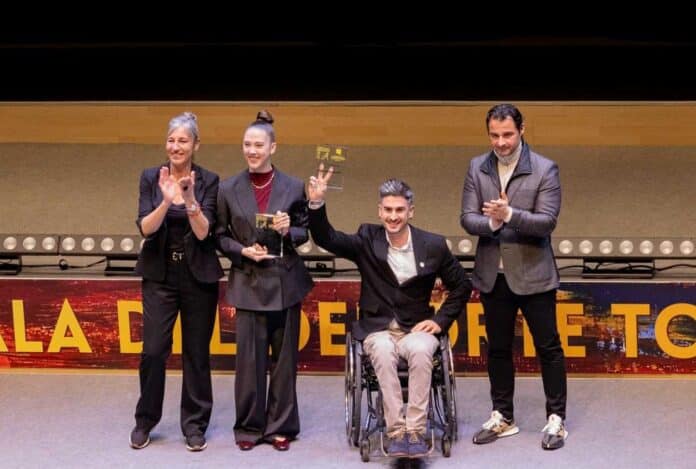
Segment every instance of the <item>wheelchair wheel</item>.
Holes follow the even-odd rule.
[[[444,388],[443,404],[447,428],[447,436],[449,436],[449,444],[458,439],[458,428],[456,402],[456,377],[454,371],[454,362],[451,348],[448,340],[443,344],[442,357],[442,361]],[[443,453],[444,451],[444,444],[445,439],[443,437]]]
[[[347,333],[346,338],[345,371],[345,417],[346,433],[349,445],[357,447],[359,442],[361,411],[362,388],[361,383],[361,371],[358,354],[350,333]]]
[[[441,450],[444,457],[449,458],[451,455],[451,451],[452,443],[449,437],[445,435],[445,436],[442,437],[441,442]]]
[[[360,450],[361,460],[364,462],[369,462],[370,458],[370,444],[369,439],[365,439],[360,442]]]

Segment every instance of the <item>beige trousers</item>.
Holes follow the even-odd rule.
[[[387,429],[387,435],[391,438],[403,431],[425,433],[427,420],[427,411],[431,382],[433,355],[440,343],[434,335],[423,332],[406,332],[400,329],[396,322],[392,321],[388,330],[376,332],[368,335],[363,342],[363,349],[370,358],[382,391],[384,411]],[[403,357],[409,365],[408,400],[405,413],[403,409],[404,405],[397,369],[399,357]]]

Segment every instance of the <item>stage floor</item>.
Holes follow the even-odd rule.
[[[232,429],[234,421],[233,375],[214,375],[215,401],[206,450],[197,454],[186,451],[178,423],[181,376],[173,372],[168,377],[163,419],[153,432],[153,443],[143,450],[135,451],[128,446],[128,435],[134,424],[133,413],[138,394],[138,379],[135,373],[20,372],[0,371],[0,457],[4,468],[85,468],[166,467],[331,468],[370,467],[361,462],[358,450],[348,446],[345,436],[343,393],[343,378],[339,376],[300,376],[298,386],[302,432],[287,453],[279,453],[269,445],[262,445],[249,452],[240,452],[234,443]],[[425,467],[539,468],[550,467],[587,468],[609,467],[614,468],[693,468],[695,463],[696,419],[696,380],[692,377],[569,378],[568,426],[569,436],[565,448],[551,452],[540,449],[541,429],[544,424],[544,404],[541,380],[536,377],[518,377],[515,404],[520,434],[480,447],[471,443],[471,437],[490,413],[487,378],[463,377],[456,380],[460,439],[453,446],[451,458],[444,458],[437,449],[424,461],[394,461],[373,451],[371,467]]]

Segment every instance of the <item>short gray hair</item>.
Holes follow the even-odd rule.
[[[379,186],[379,190],[380,202],[384,197],[391,196],[404,197],[407,201],[409,205],[413,205],[414,199],[414,193],[408,184],[404,181],[392,178],[387,180]]]
[[[196,143],[199,139],[199,132],[197,120],[197,116],[191,112],[185,112],[172,118],[169,123],[168,128],[167,136],[171,135],[173,131],[181,127],[185,128],[191,135]]]

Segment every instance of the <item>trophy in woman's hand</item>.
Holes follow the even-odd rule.
[[[257,233],[256,237],[259,244],[267,248],[269,257],[283,257],[283,244],[281,234],[274,230],[273,227],[276,215],[265,213],[257,213],[255,218],[256,222],[256,229]]]

